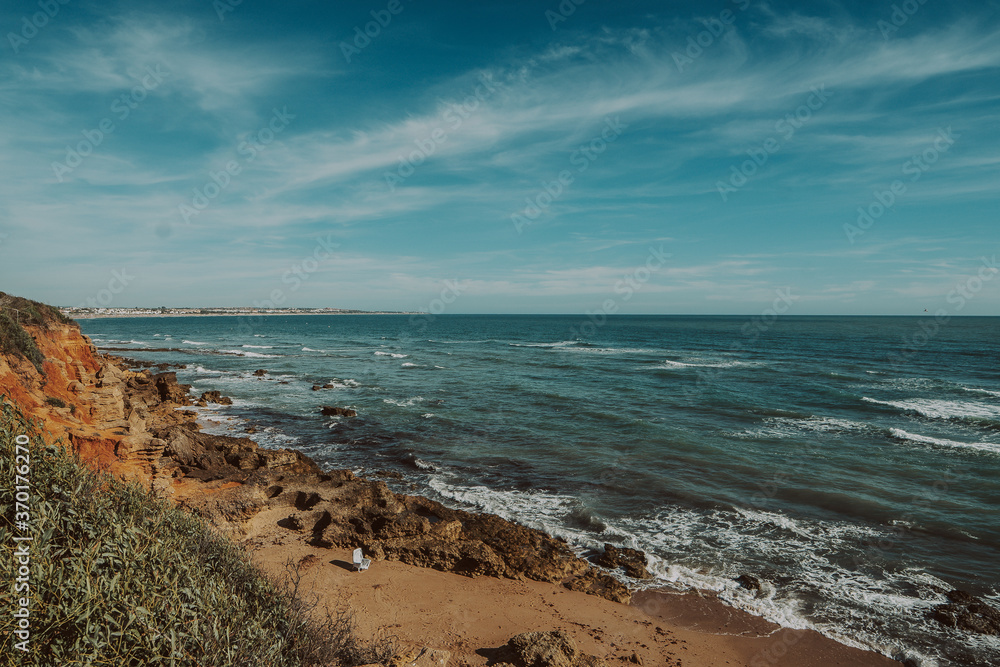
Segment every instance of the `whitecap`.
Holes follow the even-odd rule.
[[[375,351],[374,354],[376,356],[388,356],[394,358],[405,358],[410,355],[404,354],[396,353],[380,351]]]
[[[241,350],[219,350],[219,354],[228,354],[253,358],[275,358],[281,355],[275,355],[258,353]]]
[[[898,439],[908,441],[924,444],[955,448],[968,448],[996,453],[1000,453],[1000,444],[980,442],[976,443],[961,442],[942,438],[938,438],[910,433],[904,430],[896,428],[890,428],[892,435]]]
[[[867,397],[862,397],[863,401],[897,408],[901,410],[916,412],[928,418],[937,419],[971,418],[976,419],[1000,419],[1000,406],[961,401],[930,399],[911,399],[899,401],[885,401]]]

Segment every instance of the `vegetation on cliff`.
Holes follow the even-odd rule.
[[[0,292],[0,353],[19,356],[28,360],[41,372],[44,358],[30,334],[24,329],[24,325],[33,325],[47,328],[52,323],[67,323],[72,321],[55,308],[41,303]]]
[[[152,496],[147,490],[85,467],[71,451],[44,442],[37,429],[7,400],[0,396],[0,449],[4,461],[13,463],[16,436],[28,436],[30,455],[29,531],[30,535],[30,653],[14,650],[16,620],[7,609],[0,617],[3,664],[48,666],[73,664],[194,666],[223,665],[293,667],[316,665],[355,665],[389,658],[392,647],[370,645],[355,638],[348,614],[329,615],[322,626],[308,621],[311,606],[298,596],[296,571],[290,573],[291,586],[268,581],[235,544],[211,531],[201,520]],[[0,547],[5,581],[14,581],[14,535],[26,535],[8,510],[0,520]],[[11,479],[0,485],[0,507],[15,508],[15,493]]]

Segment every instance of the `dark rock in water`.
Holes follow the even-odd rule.
[[[760,579],[750,574],[743,574],[738,577],[735,580],[740,586],[748,590],[757,591],[761,590],[762,585]]]
[[[264,369],[258,369],[260,370],[256,370],[253,374],[255,376],[261,377],[266,375],[268,371]]]
[[[943,625],[968,632],[993,635],[1000,635],[1000,610],[989,605],[981,599],[967,592],[958,590],[952,590],[946,595],[951,602],[935,607],[932,613],[932,617]]]
[[[313,390],[311,391],[319,391],[323,388],[319,385],[313,385],[311,389]]]
[[[258,430],[255,426],[251,425],[246,427],[244,432],[248,434],[254,434],[258,432]]]
[[[606,543],[604,552],[594,560],[599,565],[611,569],[622,567],[629,576],[639,579],[652,578],[646,567],[646,555],[641,551],[629,548],[619,547]]]
[[[289,381],[279,381],[279,384],[281,384],[285,385],[290,384]]]
[[[232,405],[232,399],[228,397],[222,396],[220,391],[212,390],[203,393],[200,398],[200,401],[225,405]]]
[[[354,409],[330,406],[321,406],[321,414],[328,416],[340,416],[353,417],[357,416],[357,412]]]
[[[335,385],[331,383],[328,383],[322,386],[323,389],[330,389],[335,388]]]
[[[955,589],[946,593],[946,597],[953,603],[966,605],[971,604],[977,601],[977,598],[971,594],[965,591]]]
[[[510,639],[506,645],[496,650],[493,664],[499,665],[504,663],[517,667],[608,667],[603,659],[580,652],[574,640],[563,630],[545,632],[531,632],[518,635]]]

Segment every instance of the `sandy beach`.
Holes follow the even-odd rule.
[[[315,549],[294,538],[284,538],[265,532],[248,539],[255,561],[278,577],[289,561],[302,564],[304,590],[314,593],[331,608],[342,605],[352,610],[359,628],[365,636],[392,635],[404,646],[426,646],[451,651],[454,667],[478,667],[490,664],[491,650],[504,645],[511,636],[525,632],[562,629],[571,634],[581,651],[604,658],[611,664],[702,667],[729,665],[736,667],[868,667],[899,665],[886,657],[839,644],[814,632],[784,629],[695,593],[677,594],[662,593],[638,594],[629,606],[542,582],[464,576],[388,561],[374,562],[368,571],[354,572],[350,551]]]

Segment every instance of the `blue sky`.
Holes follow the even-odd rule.
[[[339,3],[212,0],[165,2],[14,1],[0,8],[0,289],[62,306],[102,297],[111,306],[245,305],[277,298],[281,305],[423,310],[446,290],[449,312],[580,313],[606,307],[620,313],[761,313],[781,288],[795,297],[788,314],[917,314],[943,308],[953,315],[998,314],[1000,282],[990,264],[1000,247],[1000,22],[997,2],[643,2],[442,2],[410,0]],[[967,298],[948,300],[962,286]]]

